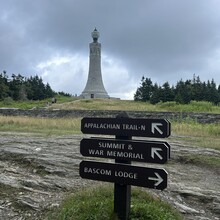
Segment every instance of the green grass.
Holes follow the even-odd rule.
[[[0,116],[0,131],[15,132],[36,133],[38,133],[46,135],[56,135],[75,134],[79,134],[80,132],[80,127],[81,119],[77,118],[41,118],[24,117],[18,116]]]
[[[0,131],[18,132],[22,132],[39,133],[49,135],[54,135],[77,134],[81,134],[80,127],[81,122],[81,118],[36,118],[17,116],[0,116]],[[196,122],[192,120],[183,121],[179,122],[175,121],[171,121],[171,134],[172,134],[171,138],[175,138],[175,136],[183,136],[182,141],[186,141],[192,144],[192,146],[197,146],[215,149],[220,151],[220,128],[219,124],[201,124]]]
[[[213,105],[212,103],[203,101],[204,102],[191,101],[190,104],[178,104],[175,102],[167,102],[163,103],[161,102],[155,105],[153,105],[148,102],[143,102],[130,100],[108,99],[78,99],[75,97],[67,97],[59,95],[60,96],[56,96],[57,103],[50,106],[50,109],[55,109],[72,110],[76,109],[89,110],[112,110],[135,111],[162,111],[185,112],[192,112],[215,113],[220,113],[220,106]],[[47,103],[51,103],[51,99],[47,99],[39,101],[18,101],[16,102],[9,98],[8,98],[3,101],[0,101],[0,107],[13,108],[27,109],[36,108],[41,108],[47,106]]]
[[[79,100],[71,102],[69,102],[61,104],[57,103],[56,105],[51,106],[52,110],[54,108],[66,110],[82,109],[83,110],[109,110],[138,111],[156,111],[157,107],[148,103],[142,102],[136,102],[127,100],[111,99],[79,99]]]
[[[220,106],[214,105],[212,103],[203,101],[197,102],[199,101],[191,101],[190,104],[178,104],[175,102],[171,102],[159,103],[156,105],[159,109],[168,111],[181,112],[193,112],[210,113],[220,113]]]
[[[106,99],[79,99],[79,100],[72,102],[63,103],[61,104],[59,103],[55,105],[51,106],[51,108],[63,109],[70,110],[76,109],[91,110],[112,110],[135,111],[163,111],[184,112],[199,112],[220,113],[220,107],[208,102],[199,102],[193,101],[189,104],[178,104],[175,102],[158,103],[157,105],[153,105],[147,102],[137,102],[129,100]]]
[[[220,125],[218,124],[201,124],[196,122],[192,120],[188,120],[188,121],[177,122],[175,121],[171,121],[171,130],[174,137],[177,136],[183,136],[182,141],[183,141],[187,142],[193,146],[209,148],[217,150],[220,150]]]
[[[191,146],[191,147],[208,148],[220,151],[220,125],[218,124],[201,124],[194,121],[192,119],[180,122],[174,122],[176,121],[171,122],[173,137],[175,140],[175,138],[182,142],[184,144]],[[182,162],[184,162],[198,165],[199,166],[206,166],[208,167],[219,171],[220,167],[220,158],[210,155],[188,155],[181,158]]]
[[[184,135],[188,135],[192,134],[193,136],[204,137],[211,137],[209,136],[216,137],[220,137],[220,128],[219,124],[205,124],[199,123],[193,120],[189,119],[189,120],[179,122],[174,120],[171,120],[171,128],[173,132],[179,134]]]
[[[113,213],[113,205],[114,201],[113,194],[113,187],[108,186],[100,186],[95,188],[91,188],[83,189],[79,191],[74,193],[65,200],[62,204],[59,210],[52,210],[49,215],[49,219],[58,220],[118,220],[115,213]],[[162,201],[158,198],[155,198],[149,194],[145,191],[136,188],[132,188],[131,205],[131,212],[129,218],[129,220],[180,220],[183,218],[180,215],[176,210],[166,203]]]
[[[196,164],[196,165],[204,167],[205,166],[211,168],[212,170],[214,169],[218,171],[216,172],[220,172],[220,158],[214,156],[202,155],[187,155],[187,156],[180,158],[181,162],[185,163]]]
[[[0,101],[0,108],[16,108],[23,109],[27,110],[25,109],[40,108],[45,107],[47,102],[49,102],[49,98],[48,100],[36,101],[13,101],[12,99],[8,98],[3,101]]]
[[[24,110],[35,108],[42,108],[47,106],[49,102],[51,105],[51,98],[46,99],[42,100],[38,101],[40,100],[35,101],[31,100],[21,101],[15,101],[10,98],[6,98],[5,100],[1,101],[0,102],[0,108],[13,108],[26,109]],[[70,102],[74,100],[76,100],[77,99],[73,97],[69,97],[58,95],[56,96],[57,102],[61,104],[62,103]]]

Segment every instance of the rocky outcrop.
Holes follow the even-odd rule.
[[[40,117],[57,118],[68,117],[115,117],[120,113],[123,111],[93,110],[62,110],[56,109],[52,110],[44,109],[38,109],[26,110],[11,108],[0,108],[0,115],[11,116],[17,116]],[[195,113],[173,112],[157,112],[137,111],[127,111],[130,117],[135,118],[157,118],[161,119],[162,118],[178,120],[182,120],[190,118],[200,123],[220,123],[220,114],[200,113]]]
[[[62,136],[58,137],[50,136],[49,137],[26,134],[10,133],[0,133],[0,218],[5,220],[44,219],[44,212],[51,209],[59,206],[63,198],[69,193],[85,186],[90,186],[94,184],[94,181],[81,179],[79,175],[79,163],[83,159],[79,151],[79,143],[83,135],[73,136]],[[165,168],[169,174],[168,181],[168,187],[163,191],[145,189],[149,192],[171,204],[183,214],[184,219],[191,220],[219,220],[220,212],[220,169],[211,169],[205,166],[188,163],[182,159],[185,156],[198,154],[212,156],[218,158],[220,157],[220,151],[203,148],[198,148],[194,146],[188,146],[182,142],[182,138],[172,136],[168,140],[171,146],[171,161],[167,164],[161,165],[141,163],[139,166],[155,167]]]

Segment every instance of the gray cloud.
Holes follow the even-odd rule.
[[[55,0],[42,0],[34,1],[22,0],[18,1],[14,0],[0,1],[1,5],[0,14],[0,69],[6,70],[10,73],[21,73],[26,75],[41,74],[46,69],[38,69],[38,65],[56,57],[74,57],[78,55],[85,58],[84,62],[74,59],[68,64],[64,64],[58,68],[63,68],[65,76],[76,78],[71,86],[69,82],[67,86],[62,83],[54,85],[57,89],[79,94],[84,86],[87,74],[86,65],[88,65],[88,45],[91,41],[90,33],[96,27],[100,31],[102,47],[102,53],[106,60],[103,59],[103,70],[108,71],[105,84],[110,93],[129,93],[138,85],[143,74],[160,83],[167,81],[174,83],[181,78],[191,78],[195,72],[203,80],[214,78],[216,82],[220,84],[219,66],[220,52],[220,2],[216,0],[207,1],[203,0],[188,0],[182,1],[170,0],[166,1],[156,0],[147,1],[143,0],[135,1],[107,1],[65,0],[61,1]],[[48,71],[45,80],[54,83],[53,77],[58,78],[61,70],[53,66],[53,72]],[[111,75],[114,77],[121,74],[125,83],[117,88],[112,84],[117,84]],[[111,69],[107,64],[109,59],[114,61]],[[82,69],[84,73],[79,74]]]

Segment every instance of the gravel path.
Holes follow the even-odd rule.
[[[92,181],[80,179],[79,175],[79,163],[83,159],[79,151],[79,143],[83,136],[79,135],[72,136],[48,137],[36,135],[13,133],[0,133],[0,219],[6,220],[43,219],[42,214],[45,210],[58,206],[64,197],[72,190],[76,190],[89,184]],[[169,163],[164,165],[138,164],[140,166],[156,167],[165,168],[169,175],[168,188],[163,191],[146,189],[153,194],[162,198],[170,203],[183,213],[184,219],[199,220],[220,220],[220,170],[199,166],[184,162],[183,158],[188,155],[196,154],[205,155],[220,156],[220,151],[203,148],[198,148],[184,144],[181,138],[175,137],[167,139],[171,146],[171,159]]]

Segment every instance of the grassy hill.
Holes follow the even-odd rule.
[[[51,105],[51,99],[47,99],[40,101],[18,101],[16,102],[9,98],[4,100],[5,101],[0,101],[0,108],[4,107],[5,108],[18,108],[22,109],[43,108],[55,109],[72,110],[76,109],[91,110],[113,110],[134,111],[163,111],[186,112],[201,112],[216,113],[220,114],[220,106],[216,106],[209,102],[199,102],[193,101],[189,104],[178,104],[175,102],[170,102],[160,103],[153,105],[147,102],[139,102],[131,100],[107,99],[78,99],[74,97],[56,96],[57,103]]]
[[[61,109],[72,110],[76,109],[93,110],[113,110],[136,111],[164,111],[187,112],[200,112],[219,113],[220,115],[220,107],[212,104],[213,103],[207,102],[199,102],[193,101],[189,104],[178,104],[175,102],[168,102],[162,103],[162,102],[155,105],[153,105],[147,102],[139,102],[131,100],[108,99],[77,99],[79,100],[75,100],[67,102],[59,102],[50,106],[50,109]]]

